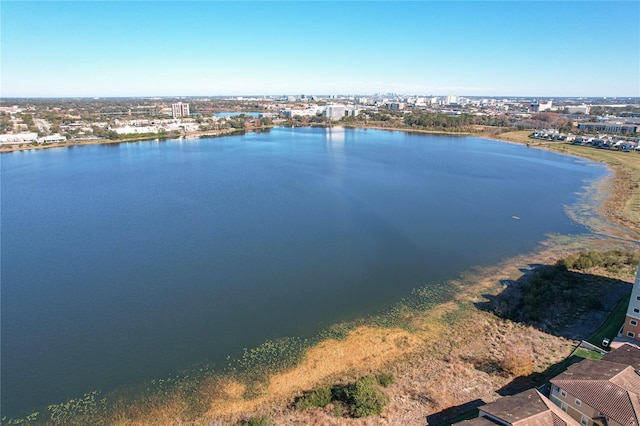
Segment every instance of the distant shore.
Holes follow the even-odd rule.
[[[475,131],[451,132],[440,130],[433,130],[398,127],[340,124],[340,127],[406,132],[410,133],[453,136],[471,136],[503,142],[522,144],[530,147],[546,149],[565,154],[605,163],[613,173],[611,180],[600,189],[604,200],[600,209],[601,216],[633,232],[623,236],[637,241],[640,237],[640,184],[640,160],[635,153],[623,153],[615,151],[602,150],[556,142],[545,142],[528,138],[530,131],[502,131],[502,129],[480,128]],[[124,139],[97,139],[46,144],[0,145],[0,154],[13,152],[54,148],[106,144],[114,144],[173,139],[147,135],[139,137],[131,137]],[[271,125],[242,129],[229,128],[219,130],[192,132],[181,135],[180,138],[221,137],[248,132],[268,130],[276,126]],[[334,127],[325,124],[310,127]]]
[[[252,127],[244,129],[235,129],[235,128],[186,133],[176,137],[148,135],[137,137],[131,137],[120,139],[95,139],[72,141],[68,141],[56,143],[40,144],[17,144],[7,145],[9,144],[0,145],[0,153],[7,153],[19,151],[24,151],[66,147],[93,145],[112,144],[139,142],[154,140],[165,140],[183,138],[218,137],[246,133],[244,132],[267,130],[274,126],[262,126],[260,127]]]

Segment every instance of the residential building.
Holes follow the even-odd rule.
[[[456,95],[448,95],[447,97],[446,95],[445,104],[448,105],[456,104],[458,103],[458,99]]]
[[[640,347],[627,343],[623,343],[620,347],[605,354],[602,359],[603,360],[620,364],[632,366],[636,371],[640,371]]]
[[[631,295],[621,336],[623,338],[633,339],[640,344],[640,266],[637,272],[635,283],[632,290]]]
[[[119,127],[113,129],[116,133],[121,134],[140,134],[157,133],[159,130],[159,128],[155,126],[125,126]]]
[[[479,407],[479,417],[475,419],[463,422],[457,423],[457,425],[464,426],[487,426],[491,425],[516,426],[580,426],[580,424],[571,417],[538,391],[533,388],[524,392],[511,396],[504,397],[497,400],[492,403]]]
[[[36,142],[38,138],[38,133],[18,133],[16,134],[6,134],[0,135],[0,144],[20,144],[27,143]]]
[[[189,117],[190,113],[189,108],[189,104],[187,103],[178,102],[171,105],[172,115],[173,118],[188,117]]]
[[[38,138],[38,143],[57,143],[66,141],[66,136],[63,136],[57,133],[51,135]]]
[[[552,389],[550,398],[555,403],[565,412],[584,426],[638,426],[640,422],[640,377],[633,366],[602,360],[586,359],[571,366],[565,371],[551,380]]]
[[[337,105],[333,104],[335,105],[327,105],[325,111],[325,115],[328,119],[333,120],[338,120],[344,117],[346,112],[346,107],[343,105]]]
[[[535,101],[530,104],[530,110],[534,112],[539,112],[550,111],[552,108],[552,101]]]
[[[591,106],[587,105],[581,105],[577,106],[567,106],[566,109],[570,114],[580,114],[589,115]]]
[[[607,132],[612,133],[633,134],[638,132],[640,126],[633,124],[614,123],[596,122],[597,123],[589,122],[584,123],[578,123],[578,130],[585,132]]]

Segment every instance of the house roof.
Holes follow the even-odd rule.
[[[504,397],[479,408],[481,417],[485,413],[506,423],[516,426],[573,426],[580,425],[535,389],[529,390],[512,396]]]
[[[636,372],[633,367],[604,360],[594,360],[586,359],[570,367],[564,372],[551,380],[552,384],[564,390],[584,403],[623,425],[630,426],[640,426],[640,376]]]
[[[485,417],[478,417],[473,419],[464,421],[457,423],[454,424],[454,426],[494,426],[500,423],[494,422]]]

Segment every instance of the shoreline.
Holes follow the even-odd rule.
[[[209,408],[202,419],[234,422],[248,414],[264,414],[276,416],[288,423],[296,421],[298,413],[286,411],[293,397],[322,383],[347,380],[360,374],[381,371],[392,371],[397,375],[415,377],[434,365],[445,371],[452,367],[445,357],[439,355],[431,357],[424,352],[433,351],[432,344],[446,340],[459,345],[467,344],[453,337],[468,319],[493,321],[486,314],[472,311],[478,299],[501,290],[500,280],[515,279],[532,263],[547,264],[555,262],[560,256],[587,248],[602,247],[610,248],[632,243],[637,251],[640,235],[636,230],[627,228],[620,217],[612,214],[616,206],[625,206],[626,199],[610,201],[615,196],[611,182],[623,180],[620,169],[606,163],[612,175],[594,183],[584,190],[594,192],[587,200],[591,208],[608,223],[628,230],[626,241],[615,240],[616,229],[609,227],[611,235],[595,232],[591,226],[585,225],[590,230],[589,234],[566,239],[562,236],[552,236],[539,243],[539,247],[532,251],[482,268],[463,272],[460,279],[452,281],[457,290],[453,300],[438,305],[429,311],[407,318],[414,330],[396,327],[384,327],[371,324],[357,326],[339,340],[328,338],[306,350],[304,358],[297,366],[271,375],[257,397],[247,397],[247,384],[232,376],[212,379],[201,386],[209,395]],[[177,397],[168,402],[146,410],[136,407],[124,408],[116,424],[128,425],[185,423],[180,414],[185,401]],[[398,417],[402,407],[395,407],[392,413],[382,415],[380,424],[396,424],[399,419],[424,421],[424,416],[432,412],[425,410],[425,404],[407,408],[404,417]],[[447,133],[424,131],[419,133],[478,137],[502,142],[523,144],[523,142],[473,134]],[[132,140],[102,141],[83,144],[72,143],[65,145],[59,144],[40,147],[45,148],[144,141],[158,138]],[[557,354],[562,360],[573,347],[572,342],[558,340],[564,351]],[[433,393],[430,397],[441,408],[446,408],[446,395]],[[494,378],[490,385],[486,384],[483,395],[490,395],[489,388],[505,385],[505,380]],[[578,155],[540,144],[531,146],[569,155]],[[230,134],[257,130],[253,128],[226,132],[208,136],[226,136]],[[465,395],[454,395],[450,405],[456,405],[465,399]],[[528,327],[515,328],[518,333],[535,333]],[[405,129],[363,127],[377,130],[412,131]],[[468,375],[467,366],[456,361],[458,367]],[[125,404],[141,404],[134,399],[121,401]],[[549,339],[544,336],[535,334],[536,339]],[[335,419],[333,424],[342,424],[341,420]],[[500,322],[499,327],[511,327]]]
[[[160,140],[189,139],[193,139],[205,137],[221,137],[255,131],[261,131],[270,129],[274,126],[263,126],[259,127],[252,127],[244,129],[225,129],[214,131],[192,132],[182,134],[177,137],[163,136],[145,136],[111,140],[112,139],[95,139],[45,144],[24,144],[0,145],[0,154],[24,151],[58,148],[94,145],[104,145],[126,143],[133,143]]]

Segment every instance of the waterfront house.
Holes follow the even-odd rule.
[[[511,426],[581,426],[573,418],[563,411],[547,398],[535,389],[531,389],[524,392],[511,396],[501,398],[491,403],[479,407],[479,417],[475,419],[459,423],[456,425],[465,426],[475,426],[496,425]]]
[[[640,426],[640,376],[632,366],[604,360],[586,359],[571,366],[565,371],[551,380],[552,388],[550,398],[555,403],[565,412],[584,426]]]

